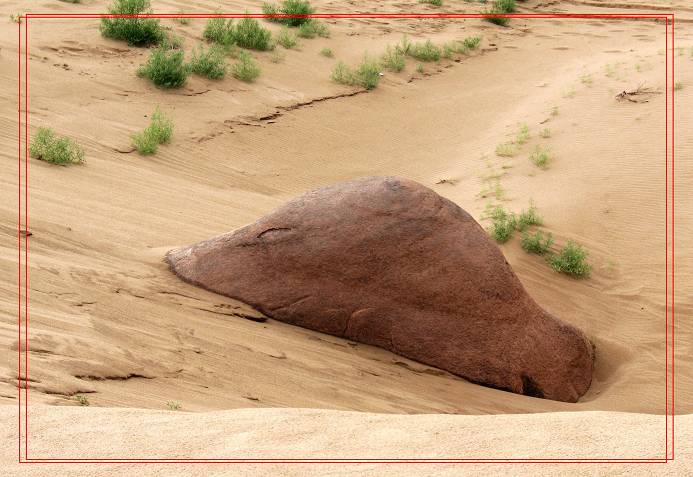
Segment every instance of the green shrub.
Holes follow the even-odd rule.
[[[298,41],[296,35],[290,31],[288,27],[283,26],[277,36],[277,42],[282,46],[287,49],[291,49],[297,46]]]
[[[521,240],[521,245],[524,250],[529,253],[533,253],[542,255],[549,251],[551,246],[553,243],[553,235],[550,233],[545,236],[542,231],[537,231],[533,234],[530,234],[526,231],[522,233]]]
[[[364,56],[364,59],[354,71],[341,61],[337,63],[331,74],[331,79],[337,83],[355,86],[360,86],[368,90],[373,89],[378,85],[380,77],[380,64],[376,61]]]
[[[189,68],[192,73],[212,79],[219,79],[224,77],[226,73],[227,67],[225,59],[225,50],[223,46],[219,45],[212,45],[207,49],[202,45],[200,45],[192,51],[192,57],[188,65]]]
[[[533,225],[542,225],[542,219],[538,214],[535,205],[530,202],[530,207],[526,210],[522,210],[517,218],[516,225],[517,230],[524,231],[528,226]]]
[[[157,48],[152,50],[148,61],[139,68],[138,75],[149,79],[157,85],[163,88],[176,88],[182,86],[186,82],[189,71],[184,64],[184,54],[182,50],[168,50],[161,48]]]
[[[210,18],[207,23],[203,32],[203,38],[209,41],[223,45],[232,45],[234,42],[234,32],[233,19],[218,18]]]
[[[440,60],[442,53],[441,48],[432,43],[429,39],[426,42],[410,43],[407,49],[406,54],[418,60],[427,62]]]
[[[159,144],[163,144],[169,142],[173,132],[173,122],[162,114],[158,106],[152,115],[149,126],[139,133],[133,134],[132,138],[134,146],[141,155],[149,155],[155,153]]]
[[[232,75],[239,80],[246,82],[252,82],[259,76],[261,71],[249,53],[245,51],[240,51],[237,62],[231,67]]]
[[[177,401],[168,401],[166,404],[169,409],[169,410],[174,411],[180,410],[181,408],[181,403]]]
[[[504,157],[514,157],[517,153],[517,146],[513,143],[502,143],[496,146],[495,152],[497,156]]]
[[[481,37],[477,36],[472,36],[474,37],[468,37],[463,40],[463,43],[466,48],[470,50],[473,50],[479,47],[481,41]]]
[[[311,6],[309,1],[305,0],[284,0],[281,4],[281,6],[265,3],[262,8],[264,13],[267,15],[275,15],[279,14],[290,15],[308,15],[312,14],[314,10]],[[291,27],[297,27],[303,24],[311,21],[311,19],[305,17],[301,18],[279,17],[269,18],[267,19],[277,23],[281,23]]]
[[[388,45],[385,53],[382,58],[382,63],[383,67],[391,71],[399,72],[403,70],[406,62],[404,53],[400,49],[392,47]]]
[[[165,37],[163,28],[162,28],[158,19],[152,18],[101,18],[101,32],[104,37],[126,41],[128,44],[136,46],[148,46],[160,43]],[[109,8],[109,14],[132,15],[151,12],[149,0],[114,0],[114,2]]]
[[[522,124],[516,136],[515,143],[521,145],[525,144],[529,139],[530,137],[528,124]]]
[[[491,9],[492,10],[485,12],[488,14],[508,14],[514,12],[516,8],[515,0],[495,0]],[[504,26],[508,24],[510,18],[502,17],[486,17],[486,20],[497,25]]]
[[[261,26],[256,19],[247,17],[240,20],[236,26],[232,34],[236,44],[241,47],[258,50],[269,50],[273,48],[271,37],[271,32],[267,29]]]
[[[510,239],[516,227],[516,218],[515,214],[506,212],[500,205],[491,209],[489,216],[492,221],[489,231],[492,237],[499,243],[505,243]]]
[[[84,163],[84,150],[70,139],[66,137],[56,137],[54,133],[50,128],[39,128],[29,147],[29,152],[31,157],[54,164],[64,165],[72,163]]]
[[[590,276],[591,266],[586,262],[587,252],[579,245],[572,241],[568,241],[558,254],[552,254],[547,257],[547,261],[555,271],[567,274],[578,278]]]
[[[83,395],[75,395],[74,397],[80,406],[89,406],[90,403],[89,402],[87,397]],[[70,3],[79,3],[74,1]]]
[[[419,63],[416,68],[416,72],[420,74],[423,74],[425,70],[424,67],[425,66],[421,63]]]
[[[548,166],[551,160],[551,155],[548,149],[543,149],[539,146],[537,146],[530,156],[530,160],[538,167],[544,169],[548,168]]]
[[[429,4],[435,6],[442,6],[443,4],[443,0],[419,0],[419,3]]]
[[[323,48],[320,52],[321,55],[329,58],[333,58],[334,56],[332,49],[328,48]]]
[[[305,22],[299,26],[298,31],[298,36],[302,38],[311,39],[317,36],[325,38],[329,38],[330,35],[327,27],[325,24],[314,19],[310,19],[309,21]]]

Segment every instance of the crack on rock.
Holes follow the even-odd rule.
[[[290,307],[302,302],[311,297],[313,296],[309,294],[304,296],[300,297],[293,301],[287,304],[278,306],[279,307],[268,308],[273,312]]]
[[[292,228],[282,227],[273,227],[265,230],[258,234],[256,238],[258,239],[262,238],[265,234],[278,231],[290,231],[291,229]]]

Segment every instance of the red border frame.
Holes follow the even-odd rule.
[[[22,22],[18,23],[18,372],[18,463],[271,463],[620,463],[666,463],[674,458],[674,217],[674,13],[594,14],[515,14],[499,15],[477,14],[403,14],[372,13],[348,14],[274,15],[278,17],[303,18],[449,18],[456,19],[498,17],[519,18],[637,19],[661,20],[665,25],[665,74],[666,128],[665,153],[666,187],[665,211],[666,219],[665,302],[666,306],[665,319],[666,342],[665,359],[665,403],[666,435],[665,456],[661,458],[502,458],[476,459],[454,458],[444,459],[239,459],[153,458],[149,459],[109,458],[28,458],[28,314],[28,233],[24,237],[24,377],[22,378],[22,206],[22,56],[21,52],[24,47],[24,230],[29,230],[28,213],[28,41],[28,19],[75,18],[231,18],[266,18],[273,15],[259,14],[152,14],[130,15],[96,14],[27,14],[20,17]],[[22,380],[24,384],[24,458],[22,454]],[[669,108],[669,88],[671,88],[671,112]],[[22,23],[24,27],[24,43],[22,43]],[[668,191],[671,181],[671,197]],[[671,49],[668,41],[671,34]],[[671,153],[671,167],[668,161]],[[671,216],[671,229],[668,223]],[[669,348],[671,338],[671,356]]]

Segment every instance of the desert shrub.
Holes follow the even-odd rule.
[[[276,38],[278,43],[282,46],[287,49],[291,49],[297,46],[298,41],[296,35],[290,31],[288,27],[284,26],[281,29]]]
[[[420,61],[436,61],[440,60],[442,53],[441,48],[432,43],[429,39],[425,42],[411,43],[406,50],[406,54]]]
[[[54,164],[65,165],[72,163],[84,163],[84,153],[83,149],[67,137],[56,137],[54,133],[50,128],[39,128],[29,147],[29,152],[31,157]]]
[[[540,135],[541,137],[546,139],[551,137],[551,130],[548,128],[544,128],[540,133]]]
[[[521,145],[525,144],[529,139],[530,137],[528,124],[522,124],[516,136],[515,143]]]
[[[512,143],[502,143],[498,144],[495,150],[496,155],[503,157],[514,157],[517,153],[517,146]]]
[[[261,71],[250,54],[244,50],[238,53],[238,60],[232,65],[231,70],[233,76],[238,79],[245,82],[252,82],[259,76]]]
[[[683,84],[679,81],[676,81],[674,85],[674,90],[677,91],[681,90],[683,88]]]
[[[387,69],[392,71],[399,72],[403,70],[405,66],[405,56],[403,52],[398,48],[394,48],[388,45],[386,52],[382,57],[382,63],[383,67]]]
[[[463,40],[463,44],[467,49],[472,50],[473,50],[479,47],[481,41],[481,37],[477,36],[472,36],[474,37],[468,37]]]
[[[238,23],[233,31],[232,35],[235,42],[240,47],[258,50],[269,50],[273,48],[273,44],[271,40],[271,32],[267,29],[261,26],[259,22],[253,18],[243,18]]]
[[[562,248],[558,254],[552,254],[547,257],[547,261],[555,271],[579,278],[589,276],[592,267],[586,262],[587,252],[579,245],[569,240],[566,245]]]
[[[148,61],[139,68],[138,75],[149,79],[158,86],[164,88],[176,88],[182,86],[186,82],[189,71],[184,64],[184,54],[182,50],[167,50],[163,48],[157,48],[152,50]]]
[[[320,52],[321,55],[329,58],[333,58],[334,56],[332,49],[328,48],[323,48]]]
[[[420,74],[423,74],[425,70],[423,64],[419,63],[416,68],[416,72]]]
[[[182,49],[183,45],[183,40],[180,36],[172,35],[165,34],[160,43],[159,47],[163,49],[170,50]]]
[[[506,212],[502,207],[499,206],[492,208],[489,217],[492,221],[491,227],[489,228],[489,232],[494,239],[499,243],[505,243],[510,239],[516,227],[516,222],[517,220],[515,214]]]
[[[419,0],[419,3],[429,4],[435,6],[442,6],[443,4],[443,0]]]
[[[380,65],[378,62],[365,56],[363,60],[356,69],[352,69],[342,62],[338,62],[331,74],[331,79],[337,83],[351,85],[360,86],[368,90],[373,89],[378,85],[380,77]]]
[[[264,3],[262,8],[264,13],[268,15],[275,15],[279,14],[290,15],[309,15],[314,11],[308,0],[284,0],[280,6],[273,4]],[[312,20],[310,18],[302,17],[275,17],[267,19],[277,23],[281,23],[291,27],[297,27]]]
[[[298,36],[302,38],[311,39],[317,36],[325,38],[329,38],[330,35],[327,27],[325,24],[314,19],[310,19],[309,21],[305,22],[299,26],[298,31]]]
[[[168,401],[166,404],[169,409],[169,410],[174,411],[180,410],[181,408],[181,403],[177,401]]]
[[[542,218],[538,215],[537,210],[534,204],[530,202],[530,207],[526,210],[522,210],[517,218],[516,225],[517,230],[524,231],[528,226],[533,225],[542,225]]]
[[[227,67],[225,57],[225,50],[223,46],[219,45],[212,45],[207,49],[202,45],[200,45],[193,50],[191,59],[188,65],[189,69],[192,73],[212,79],[219,79],[225,76]]]
[[[218,18],[210,18],[207,23],[203,32],[203,38],[209,41],[223,45],[230,45],[234,43],[234,32],[233,19]]]
[[[530,161],[538,167],[544,169],[548,168],[551,159],[551,155],[548,149],[543,149],[539,146],[537,146],[530,156]]]
[[[490,10],[485,13],[489,14],[506,14],[514,12],[516,8],[515,0],[494,0],[493,6]],[[500,17],[486,17],[486,20],[497,25],[504,26],[508,24],[510,18]]]
[[[164,31],[160,24],[159,20],[154,18],[101,18],[101,32],[104,37],[126,41],[128,44],[136,46],[148,46],[160,43],[165,37]],[[114,2],[109,8],[109,14],[128,15],[134,15],[150,12],[150,4],[149,0],[114,0]]]
[[[551,246],[553,243],[553,237],[551,233],[544,235],[543,231],[537,230],[534,234],[530,234],[526,231],[522,233],[521,240],[521,247],[527,252],[542,255],[549,251]]]
[[[9,18],[11,22],[21,24],[22,22],[22,18],[21,14],[11,14],[10,13]]]
[[[90,403],[89,402],[87,397],[83,395],[75,395],[74,397],[77,402],[80,406],[89,406]],[[78,3],[76,2],[70,2],[73,3]]]
[[[143,131],[132,135],[133,145],[141,155],[149,155],[155,153],[159,144],[163,144],[169,142],[173,131],[173,122],[162,114],[158,106],[152,115],[150,123]]]

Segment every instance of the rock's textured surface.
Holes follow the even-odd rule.
[[[590,387],[593,368],[593,347],[581,331],[543,311],[527,293],[501,253],[478,223],[460,207],[414,181],[391,177],[370,177],[308,192],[244,228],[166,254],[173,271],[186,281],[245,302],[277,320],[384,348],[404,356],[437,367],[480,384],[537,397],[574,402]]]

